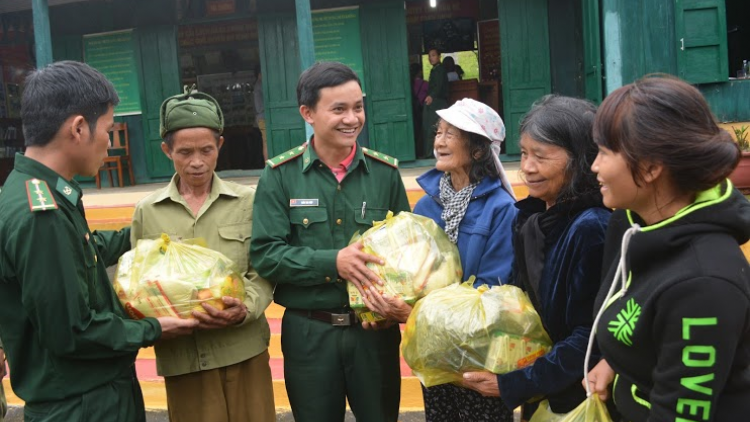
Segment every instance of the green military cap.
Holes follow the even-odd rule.
[[[221,109],[217,101],[212,97],[205,93],[199,92],[192,87],[185,86],[184,93],[167,98],[162,104],[160,110],[160,135],[163,139],[167,133],[184,128],[203,127],[217,130],[221,135],[224,127],[224,117]]]

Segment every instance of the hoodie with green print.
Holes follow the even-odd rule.
[[[633,212],[616,210],[610,220],[604,254],[604,283],[598,299],[597,310],[605,301],[607,305],[597,326],[597,341],[604,357],[617,374],[613,394],[615,404],[625,420],[631,422],[681,422],[698,421],[733,422],[750,419],[750,266],[738,246],[750,240],[750,202],[726,182],[699,195],[695,202],[667,220],[648,226]],[[624,245],[626,283],[613,288],[615,294],[607,301],[605,296],[616,274]],[[631,229],[632,224],[641,224],[641,229]]]

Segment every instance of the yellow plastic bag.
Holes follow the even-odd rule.
[[[503,285],[490,288],[485,285],[475,290],[469,282],[446,287],[436,291],[417,302],[406,324],[402,345],[402,353],[406,362],[424,385],[428,387],[441,384],[461,381],[463,372],[487,370],[497,374],[509,372],[532,364],[536,359],[549,351],[552,342],[542,325],[540,318],[524,292],[515,286]]]
[[[432,219],[403,211],[396,216],[389,212],[385,220],[375,223],[374,227],[359,235],[354,236],[350,243],[361,241],[364,246],[363,251],[385,259],[385,265],[367,264],[369,268],[385,281],[382,291],[402,297],[406,301],[411,303],[433,291],[460,282],[463,273],[458,250],[455,244],[451,242],[445,233]],[[378,315],[367,311],[358,290],[351,283],[347,283],[350,307],[359,311],[361,319],[372,321],[380,319]]]
[[[114,282],[114,288],[127,313],[134,319],[169,316],[187,319],[192,318],[192,310],[206,313],[201,303],[207,303],[219,309],[224,309],[223,295],[245,300],[244,282],[233,262],[222,254],[200,245],[201,241],[195,240],[182,243],[171,241],[167,234],[162,234],[161,238],[153,240],[146,239],[138,241],[136,248],[126,253],[119,259]]]
[[[560,422],[613,422],[613,421],[604,403],[599,398],[598,394],[592,394],[587,398],[581,404],[565,416]]]
[[[532,416],[529,422],[560,422],[568,414],[559,414],[552,412],[548,400],[545,399],[540,402],[538,407]]]

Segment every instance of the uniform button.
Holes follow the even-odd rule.
[[[208,366],[207,362],[201,362],[201,366],[203,367],[207,367]]]
[[[337,225],[341,225],[342,223],[342,219],[337,219],[336,222]]]
[[[337,282],[340,282],[338,283],[343,282],[343,280],[339,278],[338,280],[337,278]]]
[[[306,225],[309,223],[309,220],[306,218],[303,219],[303,224]]]
[[[341,185],[338,185],[337,188],[338,191],[341,191],[342,187],[341,189]]]
[[[324,166],[321,164],[319,164],[319,168],[322,168]]]
[[[325,280],[326,282],[330,282],[331,280],[331,278],[330,277],[326,277]]]

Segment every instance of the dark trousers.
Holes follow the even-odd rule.
[[[347,327],[338,327],[288,311],[284,315],[282,323],[282,346],[286,387],[295,422],[335,422],[344,420],[347,399],[358,422],[397,422],[400,396],[400,378],[399,355],[400,333],[398,326],[379,331],[364,330],[357,324]]]
[[[59,401],[39,403],[26,403],[24,407],[24,422],[57,422],[61,421],[94,422],[145,422],[146,418],[142,393],[134,369],[130,373],[84,394]]]

